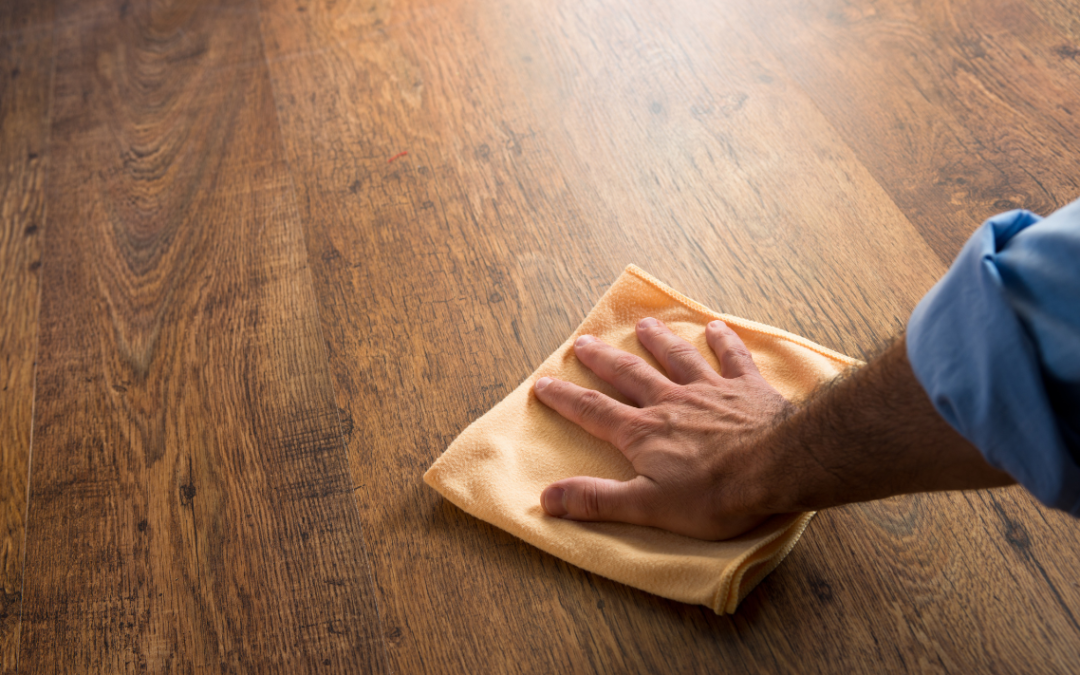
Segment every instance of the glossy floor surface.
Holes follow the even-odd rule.
[[[0,662],[4,673],[258,673],[1075,672],[1080,659],[1080,524],[1038,505],[1020,489],[898,498],[822,512],[789,558],[730,617],[664,600],[578,570],[462,513],[420,482],[423,471],[464,427],[507,394],[566,337],[627,263],[634,263],[715,309],[779,326],[863,358],[895,334],[980,221],[1018,206],[1044,214],[1080,196],[1080,8],[1074,0],[687,0],[0,0]]]

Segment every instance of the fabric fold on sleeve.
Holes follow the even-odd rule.
[[[926,294],[913,313],[907,327],[907,352],[915,374],[944,420],[982,452],[989,463],[1011,475],[1045,504],[1080,516],[1080,465],[1076,426],[1080,408],[1080,202],[1075,202],[1044,219],[1021,209],[990,218],[969,240],[946,275]]]

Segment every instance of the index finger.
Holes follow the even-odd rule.
[[[615,445],[618,430],[624,422],[636,409],[615,400],[596,390],[588,389],[572,383],[542,376],[533,387],[539,400],[556,411],[565,418],[577,424],[594,436]]]
[[[581,335],[574,344],[575,355],[581,362],[603,380],[615,387],[618,391],[640,406],[644,406],[655,400],[663,391],[671,386],[671,381],[641,358],[607,344],[590,335]]]

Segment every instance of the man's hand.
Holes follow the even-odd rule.
[[[1009,475],[989,465],[978,451],[939,416],[911,369],[902,337],[870,364],[826,387],[797,409],[762,379],[739,336],[719,320],[707,325],[706,339],[722,365],[718,375],[695,349],[654,319],[644,319],[637,325],[637,337],[667,373],[666,377],[641,359],[584,335],[574,344],[577,358],[636,405],[626,405],[595,391],[545,377],[534,386],[538,399],[592,434],[615,445],[629,458],[638,475],[628,482],[585,477],[566,478],[547,487],[540,498],[548,514],[576,520],[624,522],[652,526],[712,541],[737,536],[772,514],[816,509],[912,492],[993,487],[1015,483]]]
[[[762,378],[741,339],[720,320],[708,324],[705,338],[721,363],[721,373],[715,371],[695,348],[655,319],[645,318],[637,326],[637,337],[667,373],[666,377],[640,358],[617,349],[585,334],[575,342],[576,358],[638,406],[625,405],[601,393],[567,382],[542,377],[534,386],[538,399],[592,434],[618,447],[632,463],[638,476],[627,482],[589,477],[566,478],[548,486],[540,499],[549,515],[588,521],[616,521],[653,526],[698,538],[714,540],[734,537],[754,527],[769,515],[754,479],[757,463],[752,453],[755,440],[792,406]]]

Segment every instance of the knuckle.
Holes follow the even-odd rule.
[[[695,361],[700,355],[694,346],[685,342],[679,342],[671,344],[667,351],[668,359],[672,361],[683,362],[689,363]]]
[[[732,361],[744,366],[749,365],[753,365],[753,359],[751,354],[745,347],[740,345],[741,346],[734,346],[728,349],[727,356]]]
[[[639,367],[640,363],[639,359],[628,353],[623,353],[615,357],[612,363],[612,372],[615,376],[620,378],[632,375],[636,372]]]
[[[605,396],[599,391],[589,389],[584,391],[576,399],[574,404],[577,413],[582,417],[595,417],[599,415],[603,409]]]
[[[671,436],[678,429],[685,418],[683,414],[677,409],[672,407],[667,407],[657,413],[654,425],[654,433],[658,433],[667,436]]]
[[[601,517],[601,501],[600,492],[595,482],[589,482],[584,485],[581,493],[583,514],[586,518],[595,519]]]
[[[733,345],[728,348],[727,352],[730,357],[741,360],[749,360],[752,358],[750,353],[744,345]]]
[[[651,413],[641,412],[632,416],[621,424],[616,434],[616,445],[624,450],[634,446],[657,431],[659,427],[655,418]]]
[[[659,396],[660,401],[676,407],[694,403],[696,399],[694,394],[689,387],[683,386],[673,386],[665,389]]]

